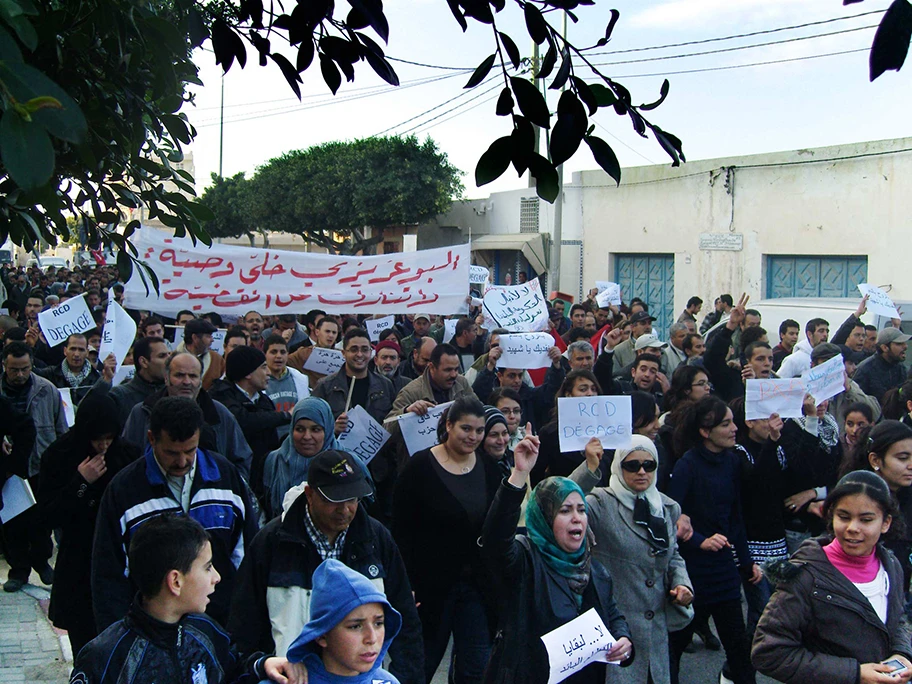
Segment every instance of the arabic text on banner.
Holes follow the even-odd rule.
[[[604,448],[623,448],[629,446],[632,433],[632,415],[631,400],[629,396],[595,396],[591,397],[568,397],[558,398],[558,411],[559,445],[561,452],[570,452],[584,449],[589,440],[594,437],[598,438]]]
[[[301,313],[317,308],[333,314],[352,312],[389,314],[426,312],[440,314],[466,313],[470,259],[469,244],[414,252],[372,256],[339,256],[223,245],[194,246],[189,238],[174,238],[162,231],[145,228],[137,231],[134,241],[141,258],[159,278],[160,294],[147,293],[137,268],[125,287],[125,306],[172,316],[184,308],[198,313],[212,311],[242,315],[251,309],[266,314]]]
[[[594,662],[608,662],[607,654],[617,641],[607,628],[595,609],[591,608],[583,614],[546,634],[541,637],[548,654],[550,672],[548,684],[557,684]]]
[[[504,334],[499,337],[499,344],[502,353],[497,363],[498,368],[529,369],[535,369],[546,368],[553,364],[548,354],[555,342],[553,337],[547,333],[525,333],[523,334]]]
[[[348,424],[345,430],[338,438],[339,445],[346,450],[357,456],[366,464],[370,462],[389,439],[391,435],[376,422],[361,405],[357,405],[347,412]]]
[[[68,336],[84,332],[97,327],[85,299],[85,293],[77,297],[70,299],[48,310],[40,312],[38,316],[39,325],[49,345],[53,347],[64,342]]]
[[[781,379],[770,378],[766,379],[750,379],[746,381],[745,404],[745,420],[765,420],[775,413],[784,419],[791,418],[799,418],[802,414],[803,401],[806,393],[806,384],[801,378]]]
[[[440,417],[443,413],[454,402],[447,402],[428,409],[426,415],[420,415],[413,413],[406,413],[398,417],[400,429],[410,456],[425,449],[432,447],[438,443],[437,434],[437,429]]]
[[[485,319],[488,329],[504,328],[513,332],[539,332],[548,330],[549,318],[545,301],[538,279],[536,278],[523,284],[504,286],[493,286],[486,291],[483,298]]]

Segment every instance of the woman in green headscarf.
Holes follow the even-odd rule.
[[[486,683],[519,682],[535,684],[548,682],[550,673],[549,656],[541,637],[594,609],[616,641],[602,656],[611,662],[625,666],[633,662],[633,647],[626,621],[617,608],[612,595],[612,580],[603,566],[592,558],[585,497],[579,486],[567,478],[551,477],[540,482],[532,492],[526,512],[527,535],[514,535],[530,472],[538,456],[539,439],[529,433],[514,449],[514,466],[509,477],[503,481],[486,518],[482,537],[483,555],[502,584],[498,587],[501,600],[500,623],[485,677]],[[575,684],[603,684],[606,675],[604,661],[586,664],[586,657],[604,642],[591,628],[562,648],[573,674],[563,681]],[[554,656],[555,663],[561,656],[560,649]]]

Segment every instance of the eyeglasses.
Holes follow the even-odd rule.
[[[621,462],[620,467],[625,471],[631,473],[638,473],[641,468],[647,473],[654,472],[657,468],[657,462],[651,458],[647,460],[626,460]]]
[[[703,380],[692,384],[691,387],[708,387],[711,391],[713,388],[713,386],[711,382],[704,380]]]
[[[499,409],[505,416],[510,415],[514,415],[518,416],[521,415],[521,408],[517,408],[513,409],[503,408],[504,409]]]

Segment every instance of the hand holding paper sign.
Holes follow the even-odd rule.
[[[859,292],[867,298],[867,310],[876,315],[884,316],[891,319],[900,317],[899,313],[890,297],[883,289],[867,283],[862,283],[858,285]]]

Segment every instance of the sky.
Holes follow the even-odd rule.
[[[598,0],[596,5],[578,8],[579,23],[568,22],[568,39],[577,46],[593,45],[603,34],[613,7],[621,12],[610,43],[591,52],[590,59],[605,73],[629,88],[636,103],[656,100],[664,77],[672,84],[667,100],[647,117],[681,139],[689,161],[910,136],[912,89],[909,71],[888,72],[873,83],[868,82],[868,47],[889,0],[871,0],[845,7],[838,0]],[[510,132],[510,121],[493,113],[499,88],[494,79],[471,90],[462,89],[471,73],[394,63],[401,87],[389,87],[364,63],[357,64],[355,82],[343,84],[335,98],[323,82],[317,65],[303,74],[302,99],[299,103],[275,65],[260,67],[250,46],[245,70],[235,64],[224,78],[211,50],[194,53],[204,87],[193,87],[194,102],[182,108],[199,133],[192,146],[198,192],[202,192],[220,165],[219,108],[224,85],[224,135],[221,158],[222,175],[253,174],[258,166],[287,152],[331,141],[405,133],[432,138],[463,175],[466,198],[486,197],[488,193],[525,187],[528,181],[509,169],[499,180],[478,189],[474,182],[474,165],[493,140]],[[436,66],[473,68],[494,50],[491,28],[472,21],[464,34],[443,0],[387,0],[384,5],[391,29],[387,56]],[[671,163],[654,139],[639,138],[626,118],[601,109],[595,117],[596,133],[613,147],[623,167]],[[533,51],[519,7],[511,0],[497,17],[498,29],[512,36],[524,57]],[[834,20],[838,21],[731,40],[660,49],[642,49]],[[563,168],[568,183],[572,172],[597,168],[585,144]],[[590,72],[582,65],[576,74],[591,81]],[[557,92],[549,92],[549,105],[556,108]],[[759,43],[779,43],[746,49],[729,50]],[[284,51],[294,64],[294,51]],[[339,0],[337,14],[347,6]]]

